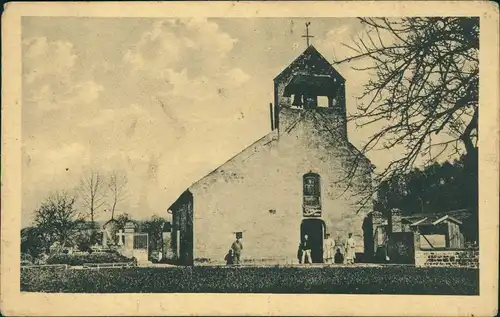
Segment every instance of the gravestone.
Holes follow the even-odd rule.
[[[129,257],[133,257],[134,245],[134,239],[135,227],[134,223],[129,221],[125,224],[124,228],[124,232],[123,255]]]

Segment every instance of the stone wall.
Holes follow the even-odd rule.
[[[462,267],[479,268],[479,249],[469,249],[467,250],[417,250],[415,253],[415,265],[421,267]]]

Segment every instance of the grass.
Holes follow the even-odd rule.
[[[23,269],[21,273],[21,291],[36,292],[114,293],[258,293],[279,293],[384,294],[429,294],[452,295],[477,295],[479,291],[479,271],[475,269],[447,268],[417,268],[409,266],[389,266],[385,267],[323,267],[306,268],[294,267],[180,267],[158,268],[133,268],[93,270]]]

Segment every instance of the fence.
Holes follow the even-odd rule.
[[[133,248],[136,249],[148,249],[148,242],[149,244],[148,238],[148,234],[146,233],[135,233],[134,235]]]
[[[21,266],[21,269],[60,269],[67,270],[69,267],[69,265],[65,264],[44,264],[42,265],[29,265]]]
[[[84,269],[96,269],[98,270],[104,268],[119,268],[132,267],[136,265],[132,262],[121,262],[119,263],[84,263],[83,266]]]

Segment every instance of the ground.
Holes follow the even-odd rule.
[[[386,294],[425,294],[448,295],[477,295],[479,291],[479,269],[441,268],[418,268],[411,266],[336,267],[304,266],[300,267],[184,267],[103,269],[97,270],[23,269],[21,273],[21,291],[36,292],[115,293],[187,293],[191,292],[222,293],[230,292],[243,293],[277,293]]]

